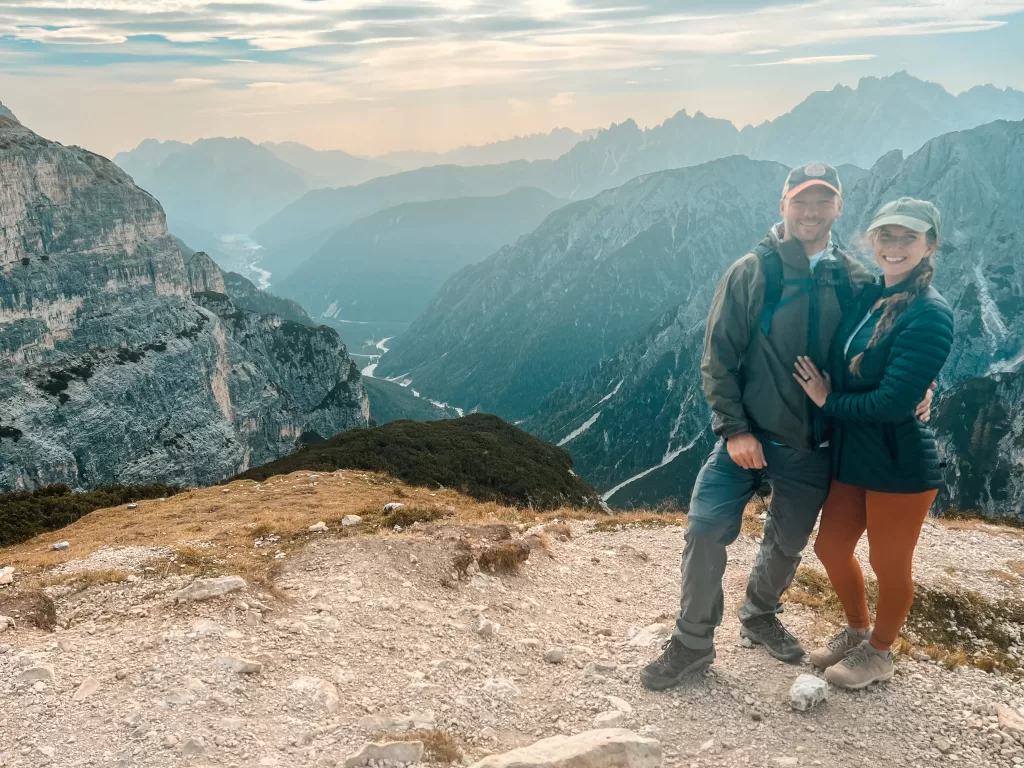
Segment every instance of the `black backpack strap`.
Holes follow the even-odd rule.
[[[846,258],[840,254],[836,254],[837,258],[830,264],[828,282],[833,288],[842,312],[844,316],[854,308],[854,293]]]
[[[753,330],[753,336],[759,331],[765,336],[769,334],[773,315],[780,305],[782,299],[784,280],[782,261],[780,256],[774,248],[765,244],[760,244],[752,251],[758,258],[765,278],[764,301],[756,326]]]

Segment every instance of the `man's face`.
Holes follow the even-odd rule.
[[[816,243],[826,239],[830,230],[842,211],[842,199],[831,190],[821,185],[815,185],[803,190],[791,198],[783,198],[781,205],[781,212],[785,225],[786,232],[801,242]]]

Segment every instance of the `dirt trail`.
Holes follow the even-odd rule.
[[[339,766],[374,732],[393,730],[406,721],[450,733],[468,761],[558,733],[575,733],[600,725],[619,725],[661,739],[668,766],[1012,766],[1024,764],[1024,748],[996,721],[994,706],[1024,707],[1020,681],[967,666],[953,670],[901,657],[893,683],[853,694],[832,689],[828,703],[806,714],[791,711],[786,694],[796,675],[811,668],[783,665],[759,650],[740,647],[735,611],[758,544],[748,532],[730,550],[726,622],[719,635],[718,660],[711,673],[678,690],[658,694],[641,689],[636,672],[659,649],[630,643],[638,630],[668,619],[678,600],[678,561],[683,529],[676,526],[603,531],[577,520],[570,540],[551,539],[548,552],[537,548],[517,575],[480,575],[451,584],[451,560],[457,528],[447,525],[369,536],[316,539],[282,559],[274,596],[256,588],[203,602],[174,605],[169,596],[190,578],[144,573],[118,585],[95,586],[76,594],[69,586],[51,588],[68,629],[52,634],[21,628],[0,638],[0,766]],[[936,587],[951,579],[995,598],[1021,599],[1024,585],[1011,564],[1021,557],[1022,538],[996,529],[952,530],[930,523],[918,554],[919,576]],[[790,604],[783,619],[808,646],[830,627],[806,605]],[[24,669],[41,664],[53,665],[54,681],[20,682]],[[258,674],[240,674],[225,666],[225,656],[255,661],[263,666]],[[76,701],[75,694],[88,677],[99,682],[96,691]],[[565,651],[562,664],[544,660],[553,649]]]

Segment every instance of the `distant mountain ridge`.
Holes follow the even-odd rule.
[[[194,247],[224,260],[220,250],[220,240],[223,235],[248,233],[267,218],[303,195],[309,188],[299,172],[267,149],[242,138],[201,139],[190,146],[175,142],[145,142],[132,152],[118,154],[114,161],[132,176],[137,184],[155,196],[165,209],[170,230]]]
[[[337,317],[358,321],[413,321],[448,277],[464,266],[480,261],[502,246],[535,229],[561,202],[539,189],[519,188],[499,197],[473,197],[405,204],[370,215],[335,233],[326,244],[283,281],[274,283],[275,291],[298,301],[314,316],[333,319]],[[280,275],[274,261],[262,265]]]
[[[377,376],[411,379],[417,388],[435,398],[470,409],[477,407],[515,421],[533,415],[546,395],[614,353],[665,311],[686,299],[691,323],[702,322],[718,275],[776,220],[779,193],[788,170],[782,165],[735,156],[691,167],[647,175],[588,200],[572,203],[554,212],[533,232],[480,263],[463,269],[449,280],[407,332],[392,341],[377,370]]]
[[[597,129],[578,132],[568,128],[556,128],[549,132],[532,134],[475,146],[467,145],[444,153],[415,151],[390,152],[374,159],[393,166],[402,171],[413,170],[422,167],[451,164],[464,166],[497,164],[519,160],[555,159],[566,153],[576,144],[597,134]]]
[[[631,119],[602,130],[556,159],[470,167],[444,166],[391,175],[356,187],[310,192],[264,223],[252,235],[281,259],[300,263],[324,243],[332,231],[373,212],[402,203],[468,195],[501,195],[520,185],[539,188],[560,199],[583,200],[642,175],[668,169],[686,167],[734,155],[779,162],[791,167],[810,158],[866,168],[893,148],[913,152],[933,137],[1000,119],[1024,120],[1024,92],[982,86],[955,97],[938,86],[901,72],[885,78],[863,78],[855,89],[844,86],[812,94],[788,114],[741,131],[729,121],[681,111],[660,125],[644,130]]]
[[[340,150],[315,150],[303,144],[295,142],[285,142],[279,143],[265,142],[260,145],[269,150],[282,160],[300,171],[310,189],[357,185],[376,177],[393,174],[403,169],[393,164],[380,160],[358,157]]]

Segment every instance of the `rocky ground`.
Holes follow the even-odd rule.
[[[661,741],[667,766],[1014,766],[1024,764],[1024,750],[1010,721],[1024,706],[1020,678],[900,657],[893,682],[854,694],[832,689],[827,702],[804,714],[790,709],[787,692],[797,675],[811,668],[780,664],[760,649],[741,647],[733,610],[720,631],[717,663],[711,672],[668,694],[647,692],[638,683],[638,668],[655,655],[677,601],[682,527],[605,529],[589,521],[575,521],[570,539],[551,532],[516,574],[451,578],[453,552],[464,529],[454,523],[343,539],[328,533],[282,558],[273,589],[251,587],[209,600],[178,602],[172,598],[192,577],[163,575],[137,548],[94,555],[104,567],[135,571],[119,585],[49,587],[64,627],[52,634],[21,626],[0,636],[0,766],[340,766],[372,735],[412,729],[438,730],[453,737],[467,763],[556,734],[573,734],[596,727],[624,727]],[[918,577],[937,587],[950,580],[993,598],[1022,599],[1024,583],[1014,570],[1024,539],[1012,531],[971,526],[959,531],[929,523],[918,554]],[[737,605],[757,547],[756,532],[743,534],[731,550],[726,603]],[[810,646],[828,629],[812,608],[790,603],[783,619]]]

